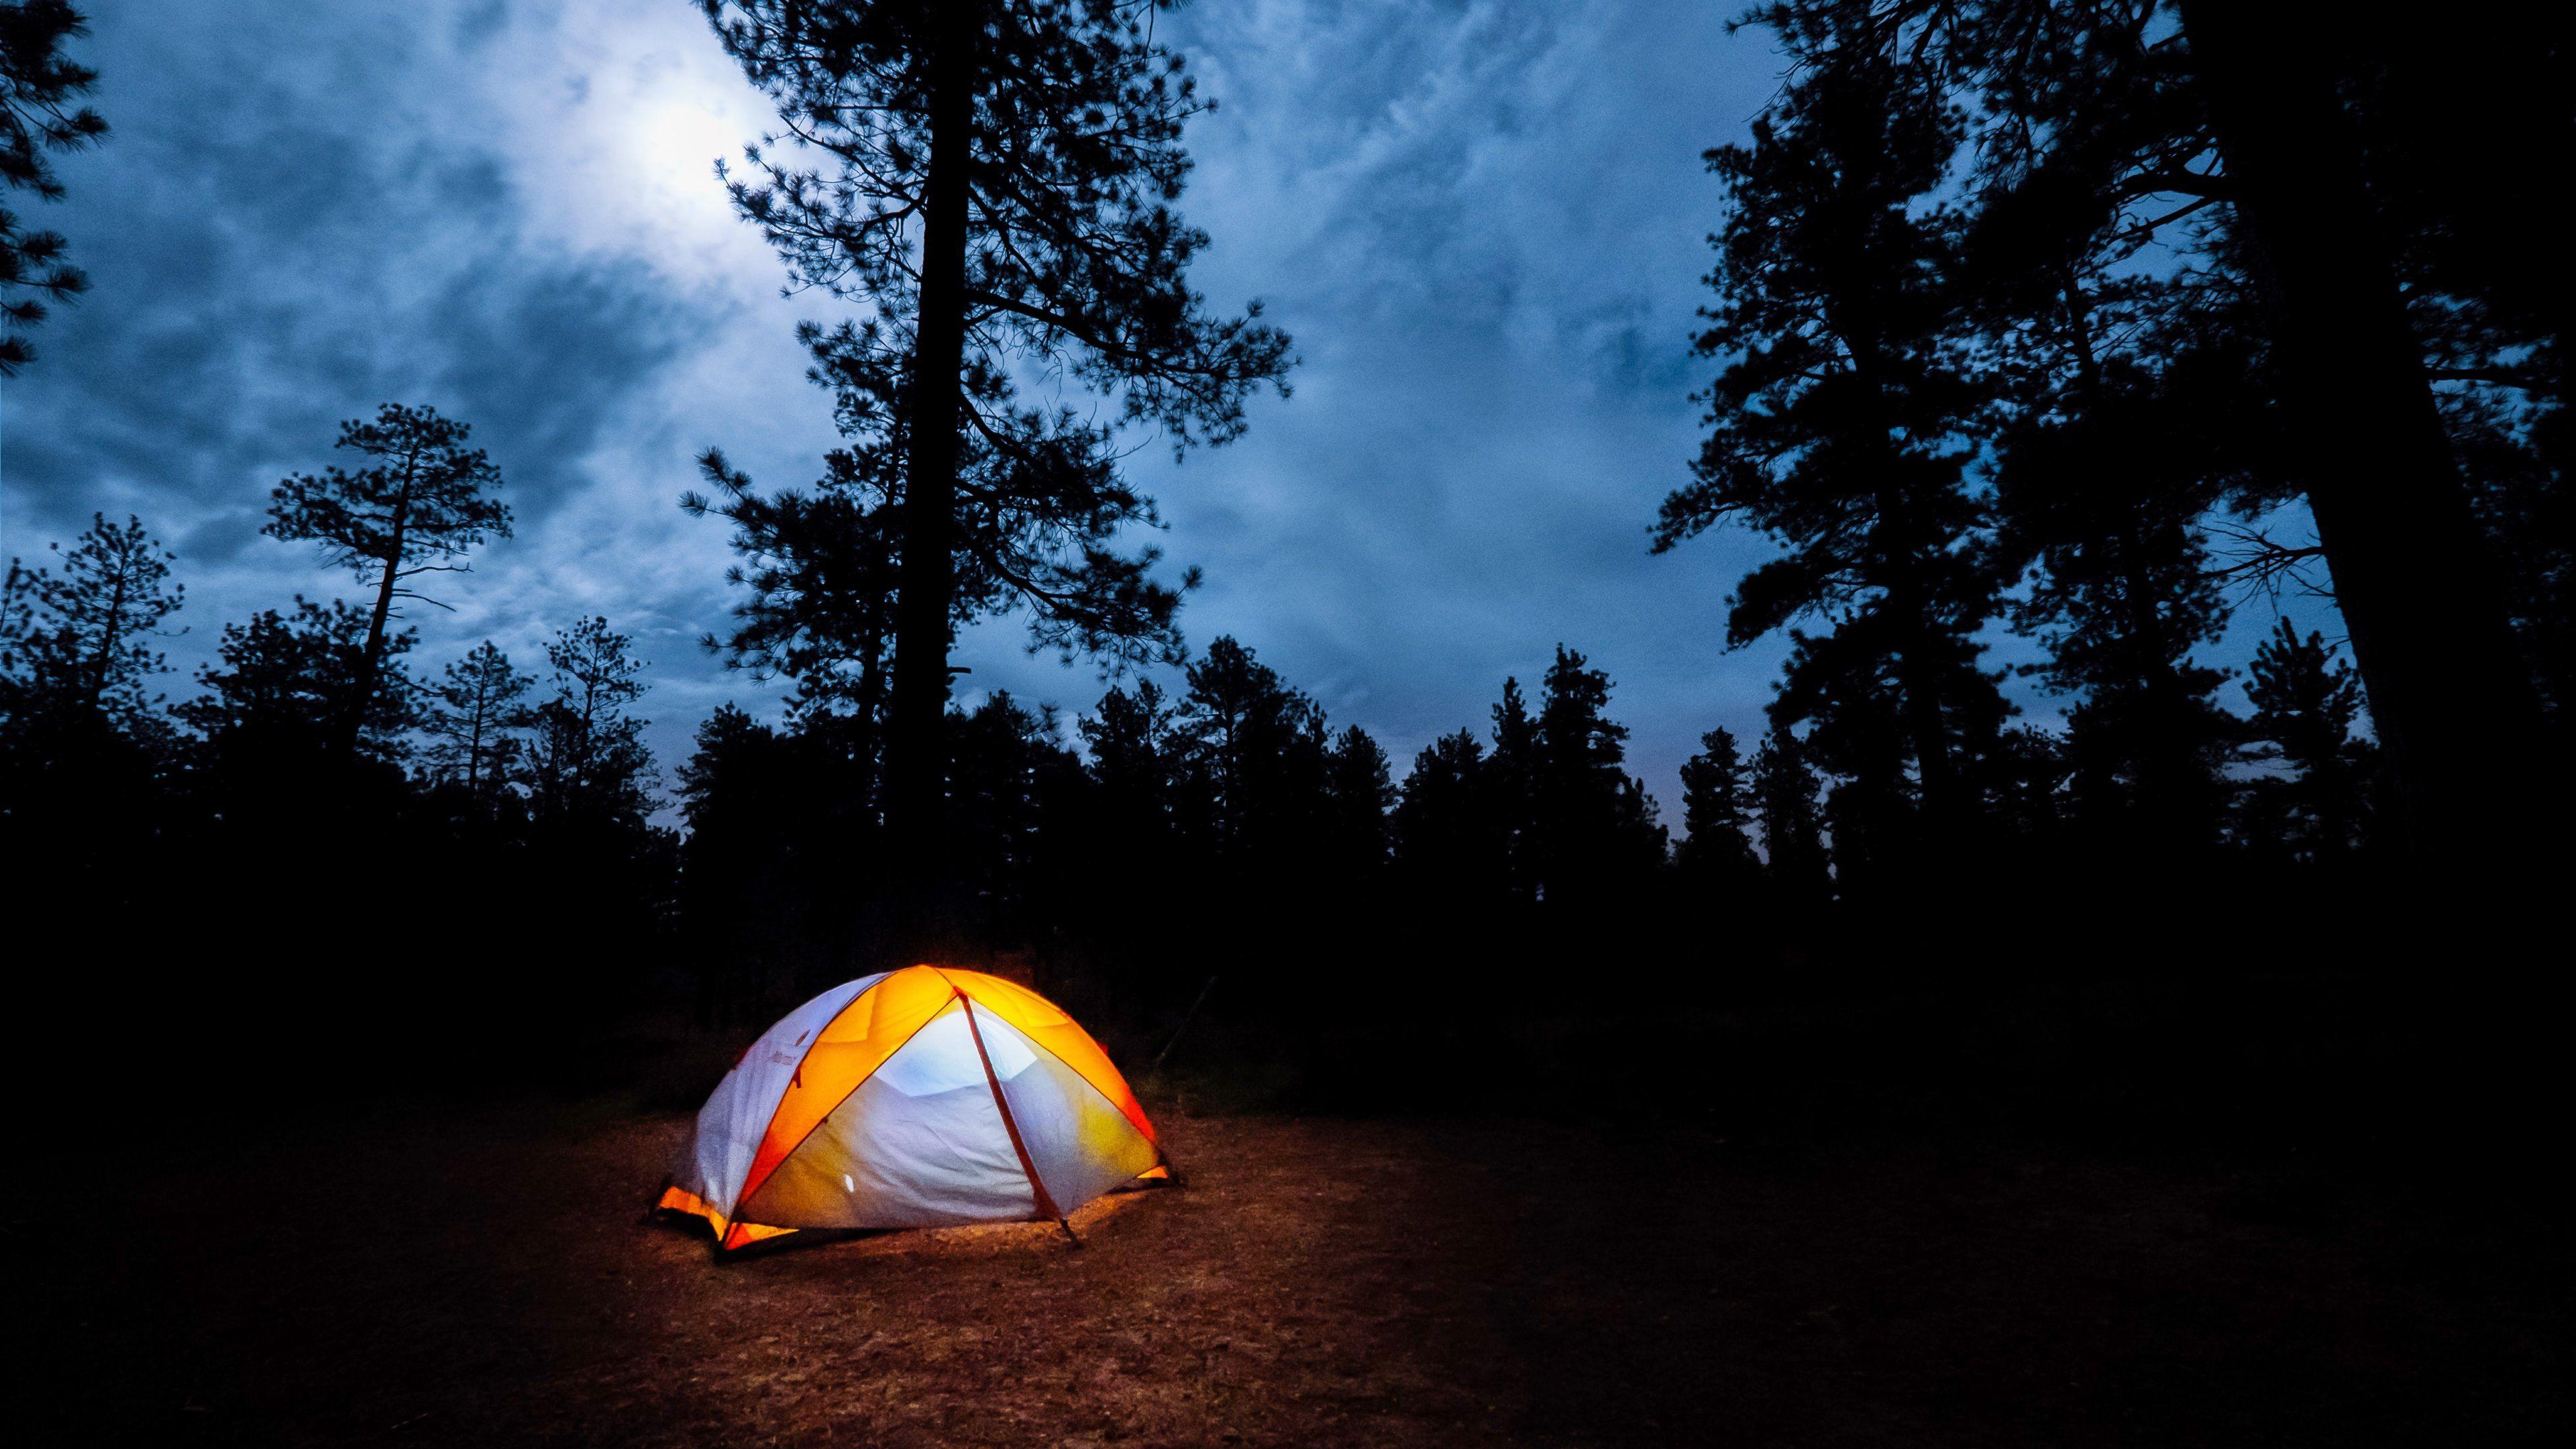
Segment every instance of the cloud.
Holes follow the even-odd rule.
[[[70,235],[96,290],[47,326],[41,362],[1,398],[0,515],[16,553],[77,531],[93,510],[136,513],[180,551],[191,630],[170,653],[185,675],[211,654],[222,623],[303,594],[353,594],[354,579],[322,568],[314,552],[259,537],[268,489],[284,474],[328,464],[338,423],[388,401],[426,402],[467,421],[503,471],[520,529],[438,590],[455,611],[412,609],[432,665],[489,635],[530,664],[553,629],[591,611],[640,634],[661,675],[655,742],[667,758],[683,745],[719,668],[694,642],[722,605],[723,536],[675,510],[695,449],[720,440],[757,467],[804,471],[832,437],[827,404],[803,382],[775,266],[757,237],[729,218],[711,163],[756,130],[760,106],[686,6],[342,6],[135,4],[100,13],[84,57],[100,69],[112,141],[66,166],[73,198],[48,218]]]

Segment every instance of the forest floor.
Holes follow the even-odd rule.
[[[1038,1225],[891,1234],[809,1245],[717,1265],[701,1237],[638,1217],[687,1121],[599,1103],[415,1107],[117,1159],[38,1214],[11,1213],[16,1443],[110,1442],[141,1430],[168,1444],[1127,1445],[2239,1444],[2552,1441],[2569,1421],[2567,1246],[2539,1213],[2420,1212],[2312,1172],[2093,1159],[1998,1145],[1860,1144],[1792,1150],[1729,1142],[1690,1127],[1196,1116],[1152,1101],[1187,1187],[1106,1198],[1077,1214],[1083,1248]]]

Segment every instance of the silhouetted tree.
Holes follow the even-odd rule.
[[[2032,870],[2053,869],[2059,864],[2044,853],[2056,848],[2065,811],[2063,795],[2071,771],[2067,747],[2059,737],[2037,727],[2025,726],[2005,732],[1999,756],[2000,787],[1996,803],[1997,821],[2006,840],[2019,849],[2019,862],[2006,858],[2005,869],[2017,864]]]
[[[1982,537],[1986,510],[1963,482],[1969,439],[1991,389],[1964,371],[1957,300],[1946,285],[1956,246],[1957,214],[1938,200],[1960,141],[1961,120],[1931,76],[1907,64],[1861,59],[1798,75],[1754,124],[1753,142],[1707,153],[1732,202],[1710,279],[1720,298],[1697,345],[1701,356],[1733,359],[1706,394],[1713,431],[1693,467],[1697,481],[1666,499],[1654,535],[1659,552],[1729,519],[1776,537],[1788,551],[1745,576],[1733,596],[1727,638],[1739,646],[1811,613],[1832,619],[1830,635],[1799,638],[1774,715],[1785,723],[1816,720],[1813,743],[1824,763],[1844,778],[1836,832],[1841,855],[1845,819],[1869,821],[1867,858],[1896,857],[1914,867],[1892,878],[1921,879],[1955,856],[1982,820],[1980,765],[2009,709],[1977,660],[1976,633],[1994,610],[2000,581]]]
[[[780,738],[772,728],[756,721],[736,704],[721,704],[695,732],[693,754],[677,771],[677,796],[693,839],[719,831],[729,815],[743,808],[760,793],[750,777],[768,778],[768,757]]]
[[[1068,783],[1081,777],[1080,765],[1062,743],[1060,720],[1052,706],[1025,710],[1005,691],[996,690],[976,709],[952,720],[948,736],[952,747],[948,807],[961,875],[976,900],[986,934],[1016,944],[1031,935],[1040,912],[1054,896],[1057,876],[1070,866],[1070,841],[1059,843],[1056,836],[1070,825],[1072,802],[1061,797]]]
[[[2526,793],[2491,788],[2498,766],[2539,783],[2560,777],[2540,751],[2537,707],[2509,628],[2509,615],[2427,375],[2424,348],[2409,326],[2400,276],[2368,189],[2359,135],[2341,93],[2346,81],[2307,17],[2198,0],[2179,0],[2195,86],[2205,100],[2234,218],[2279,359],[2283,401],[2302,447],[2308,499],[2370,695],[2375,726],[2388,751],[2409,827],[2433,852],[2489,856],[2514,832],[2495,817],[2529,819]]]
[[[2571,52],[2576,54],[2576,15],[2527,6],[2497,20],[2378,35],[2362,26],[2343,90],[2362,144],[2366,177],[2384,237],[2392,244],[2406,307],[2456,458],[2499,570],[2498,583],[2547,717],[2562,738],[2547,750],[2562,755],[2576,651],[2576,520],[2569,519],[2568,321],[2576,315],[2576,283],[2552,234],[2548,188],[2530,185],[2529,156],[2563,153],[2576,144],[2576,111],[2562,103]],[[2484,144],[2481,138],[2510,134],[2524,139],[2514,148]]]
[[[1173,591],[1147,576],[1153,553],[1118,554],[1112,538],[1125,524],[1152,521],[1151,503],[1117,477],[1111,426],[1018,400],[1015,377],[1044,370],[1117,398],[1120,420],[1160,426],[1180,447],[1239,434],[1246,393],[1285,374],[1289,341],[1251,315],[1220,322],[1185,284],[1186,267],[1206,239],[1172,212],[1188,166],[1179,133],[1202,103],[1147,25],[1152,6],[1120,0],[874,0],[704,0],[721,42],[780,109],[785,133],[749,153],[758,180],[732,183],[736,207],[777,246],[795,280],[868,305],[867,325],[804,330],[856,454],[867,455],[900,519],[885,813],[890,830],[932,850],[951,631],[960,607],[1028,606],[1044,644],[1176,658]]]
[[[1185,920],[1192,889],[1209,864],[1202,853],[1184,848],[1181,830],[1184,813],[1199,819],[1201,811],[1183,811],[1182,755],[1186,747],[1174,705],[1154,681],[1141,677],[1126,687],[1111,687],[1077,726],[1088,754],[1089,806],[1078,829],[1083,843],[1067,870],[1067,888],[1094,902],[1119,902],[1121,907],[1091,914],[1088,934],[1117,953],[1116,988],[1154,993],[1194,991],[1209,973],[1205,962],[1174,959],[1157,949]],[[1140,882],[1154,882],[1154,898],[1165,906],[1159,911],[1124,909]]]
[[[835,450],[827,456],[825,473],[812,489],[764,495],[717,450],[709,449],[698,462],[715,494],[684,494],[681,506],[695,517],[715,513],[734,524],[733,547],[741,560],[727,570],[728,582],[747,588],[751,596],[733,608],[735,624],[725,636],[706,635],[705,646],[723,653],[728,668],[743,668],[764,679],[784,674],[800,686],[788,704],[791,720],[831,714],[866,782],[858,807],[870,808],[874,797],[874,767],[887,697],[900,522],[890,499],[896,491],[885,451]]]
[[[1491,761],[1473,730],[1463,729],[1440,738],[1418,754],[1402,785],[1393,818],[1394,856],[1397,867],[1414,891],[1453,910],[1486,911],[1509,898],[1509,842],[1496,797]]]
[[[1326,767],[1326,737],[1322,713],[1306,695],[1290,686],[1232,637],[1213,640],[1204,658],[1189,667],[1175,719],[1184,782],[1192,792],[1191,805],[1204,813],[1204,836],[1213,856],[1240,870],[1281,867],[1311,840],[1313,825],[1322,813]]]
[[[589,822],[640,826],[653,805],[650,788],[654,759],[640,737],[648,722],[625,712],[649,687],[638,677],[645,665],[631,656],[632,637],[612,631],[603,617],[591,617],[561,631],[547,649],[555,694],[538,709],[529,770],[537,814]]]
[[[322,605],[298,596],[291,616],[266,609],[245,624],[224,626],[216,663],[201,668],[198,678],[205,691],[175,708],[182,721],[205,737],[213,765],[239,788],[264,792],[285,788],[305,792],[313,760],[330,752],[341,720],[358,718],[360,758],[392,765],[408,755],[408,734],[417,722],[417,684],[399,662],[417,643],[417,630],[406,629],[383,636],[378,667],[368,668],[369,615],[337,599]]]
[[[1702,751],[1685,761],[1680,770],[1685,834],[1677,855],[1685,877],[1703,890],[1727,893],[1742,891],[1759,873],[1751,837],[1754,810],[1753,789],[1736,740],[1731,732],[1719,727],[1702,735]]]
[[[1987,166],[2014,189],[2054,192],[2059,222],[2084,243],[2194,218],[2207,223],[2178,246],[2259,304],[2264,389],[2297,442],[2278,480],[2307,502],[2371,699],[2402,810],[2433,864],[2468,860],[2523,832],[2490,817],[2527,816],[2564,778],[2538,748],[2540,720],[2507,600],[2436,391],[2445,384],[2563,390],[2564,266],[2538,257],[2527,237],[2544,228],[2519,160],[2483,142],[2510,133],[2543,152],[2576,130],[2562,102],[2568,21],[2543,7],[2506,22],[2428,28],[2389,19],[2326,26],[2298,8],[2196,0],[2110,0],[2071,6],[2032,0],[1793,0],[1764,8],[1802,70],[1874,75],[1898,57],[1981,99],[1979,147]],[[2487,786],[2501,758],[2534,789],[2497,793]]]
[[[2189,475],[2157,474],[2159,460],[2172,458],[2193,419],[2169,413],[2152,378],[2101,379],[2097,374],[2042,421],[2009,434],[1998,476],[2008,548],[2038,564],[2011,610],[2015,625],[2047,645],[2048,660],[2025,668],[2057,692],[2076,696],[2066,740],[2078,812],[2098,838],[2123,839],[2142,857],[2179,864],[2199,859],[2216,841],[2226,793],[2222,772],[2233,738],[2233,723],[2213,698],[2228,672],[2197,661],[2192,651],[2215,640],[2227,617],[2198,521],[2210,493]]]
[[[2262,473],[2257,490],[2271,496],[2270,423],[2245,381],[2250,365],[2220,288],[2203,275],[2156,276],[2139,259],[2165,232],[2151,215],[2109,230],[2100,215],[2124,209],[2075,168],[2090,153],[2061,137],[2063,156],[2038,162],[2014,152],[1991,156],[1955,262],[1955,282],[1984,329],[1999,373],[1990,463],[2005,571],[2024,585],[2008,609],[2015,628],[2047,646],[2047,660],[2021,669],[2076,700],[2063,750],[2074,774],[2074,807],[2092,841],[2130,857],[2114,869],[2200,867],[2216,843],[2227,790],[2220,776],[2231,741],[2230,721],[2211,696],[2227,675],[2191,657],[2222,630],[2227,616],[2200,522],[2227,489]],[[2059,36],[2057,85],[2119,85],[2127,72]],[[1998,760],[2003,777],[2025,776],[2041,757],[2027,736]],[[2009,789],[2030,806],[2027,780]]]
[[[1762,829],[1767,872],[1789,909],[1811,911],[1823,905],[1831,890],[1814,773],[1805,765],[1800,741],[1784,727],[1774,723],[1753,761],[1753,800]]]
[[[472,801],[487,802],[511,780],[523,749],[522,732],[537,724],[536,711],[523,701],[537,680],[513,668],[506,655],[487,639],[462,660],[450,663],[431,691],[437,699],[424,716],[423,727],[437,742],[432,751],[432,764],[446,778],[461,784]]]
[[[1103,695],[1093,714],[1077,724],[1091,755],[1089,769],[1107,797],[1135,815],[1140,824],[1149,820],[1168,826],[1171,806],[1169,795],[1178,735],[1177,718],[1159,686],[1149,679],[1138,679],[1131,689],[1113,688]]]
[[[47,154],[89,146],[107,133],[107,123],[93,108],[74,104],[94,87],[98,74],[61,53],[64,41],[88,34],[84,15],[64,0],[0,0],[0,186],[33,193],[40,201],[57,201],[66,194]],[[0,376],[14,375],[35,357],[20,331],[45,319],[48,301],[68,299],[86,290],[87,276],[66,261],[67,239],[52,230],[28,230],[13,212],[0,207],[0,315],[8,329],[0,338]]]
[[[1612,684],[1604,671],[1588,668],[1584,656],[1559,645],[1544,681],[1536,728],[1537,748],[1532,792],[1541,887],[1550,899],[1595,903],[1613,886],[1634,883],[1661,864],[1667,847],[1650,798],[1624,771],[1626,728],[1606,715]]]
[[[733,704],[725,704],[696,730],[694,752],[678,771],[678,795],[689,832],[682,848],[681,931],[697,987],[699,1015],[708,1023],[733,1023],[827,975],[840,966],[848,935],[824,923],[836,894],[829,863],[815,856],[831,817],[813,807],[816,776],[813,742],[759,723]]]
[[[489,536],[509,537],[511,525],[508,507],[487,493],[503,481],[481,450],[465,448],[469,425],[442,417],[432,408],[385,404],[374,421],[345,420],[337,446],[376,460],[353,472],[334,466],[321,475],[294,474],[276,486],[265,532],[282,540],[319,542],[332,563],[351,568],[364,583],[372,573],[375,595],[356,681],[356,699],[372,697],[372,681],[387,656],[387,628],[396,598],[427,599],[403,583],[429,572],[466,570],[462,557]],[[337,721],[339,747],[354,752],[366,722],[354,711]]]
[[[1333,862],[1342,873],[1372,876],[1386,864],[1390,847],[1390,813],[1397,799],[1387,754],[1359,725],[1351,725],[1334,738],[1327,754],[1325,782],[1330,816],[1328,849]]]
[[[0,612],[0,714],[13,721],[43,714],[91,713],[130,733],[150,728],[158,697],[145,695],[152,676],[169,671],[164,655],[147,641],[161,633],[160,624],[184,604],[184,586],[168,581],[175,556],[159,544],[132,515],[122,527],[107,524],[103,514],[94,514],[92,525],[60,559],[61,573],[25,569],[13,559]]]
[[[2264,775],[2250,783],[2255,829],[2273,831],[2297,857],[2328,861],[2353,848],[2359,837],[2372,752],[2351,730],[2362,709],[2361,687],[2351,665],[2338,661],[2320,632],[2303,636],[2283,617],[2253,658],[2245,691],[2254,708],[2247,732],[2263,744],[2250,753],[2256,762],[2286,764],[2295,776]]]
[[[1536,811],[1536,779],[1541,764],[1538,730],[1515,678],[1505,678],[1501,699],[1490,711],[1493,746],[1482,773],[1484,793],[1505,853],[1505,880],[1512,898],[1523,902],[1537,899],[1543,850]]]
[[[151,872],[147,857],[163,827],[176,741],[151,682],[168,668],[154,641],[167,617],[180,608],[184,590],[169,580],[171,558],[132,517],[120,527],[94,514],[92,525],[59,560],[60,572],[10,562],[0,593],[0,816],[20,857],[12,883],[25,900],[76,919],[87,901],[103,910],[143,887]]]

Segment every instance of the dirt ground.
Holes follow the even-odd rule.
[[[1040,1445],[2323,1444],[2553,1440],[2568,1424],[2566,1261],[2554,1234],[2436,1222],[2296,1177],[2075,1161],[1998,1148],[1751,1149],[1684,1129],[1192,1117],[1153,1102],[1187,1188],[1104,1199],[1076,1217],[1086,1247],[1036,1225],[879,1235],[714,1264],[702,1239],[637,1218],[685,1121],[586,1106],[421,1110],[152,1158],[126,1155],[41,1215],[10,1214],[18,1443],[101,1443],[141,1430],[164,1442],[323,1444]]]

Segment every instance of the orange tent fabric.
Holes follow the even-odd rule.
[[[707,1219],[722,1250],[802,1228],[914,1227],[990,1221],[1060,1219],[1092,1198],[1138,1179],[1169,1175],[1153,1126],[1103,1049],[1065,1013],[1033,991],[982,973],[921,965],[845,983],[796,1008],[755,1042],[709,1098],[660,1206]]]

